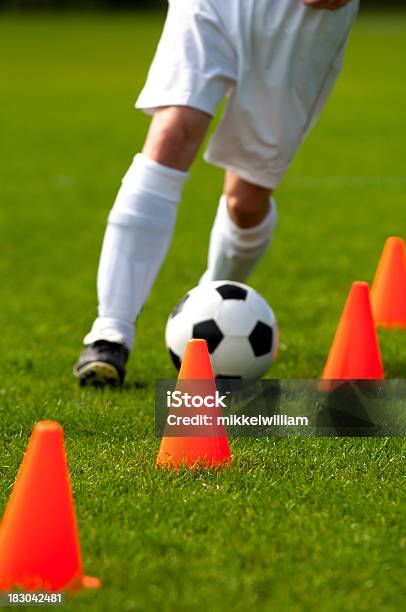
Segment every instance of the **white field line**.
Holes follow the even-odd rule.
[[[286,186],[299,187],[318,186],[323,187],[338,187],[342,188],[347,187],[396,187],[406,185],[406,176],[381,177],[365,176],[326,176],[324,177],[313,177],[293,179],[288,179],[285,183]]]

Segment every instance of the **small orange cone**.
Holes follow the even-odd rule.
[[[375,323],[377,326],[385,328],[397,328],[406,329],[406,251],[404,242],[401,238],[393,237],[389,237],[386,242],[377,270],[371,291],[371,300]]]
[[[58,423],[50,421],[36,423],[0,526],[0,590],[9,591],[16,587],[25,590],[58,591],[67,590],[73,593],[81,588],[96,588],[101,585],[98,579],[83,576],[82,565],[76,521],[63,437],[63,429]]]
[[[373,319],[368,284],[364,282],[354,282],[352,287],[339,323],[322,376],[320,386],[321,390],[331,390],[339,386],[330,381],[339,380],[380,380],[384,378],[382,362],[377,335]]]
[[[183,437],[164,435],[162,440],[155,465],[178,470],[181,465],[194,468],[198,466],[219,468],[232,460],[226,431],[224,426],[214,425],[208,436],[193,437],[191,436]],[[216,387],[206,340],[195,339],[188,342],[178,378],[176,390],[190,390],[192,394],[211,395],[216,393]],[[221,415],[220,409],[211,408],[210,413],[214,417]],[[200,385],[194,381],[202,381]]]

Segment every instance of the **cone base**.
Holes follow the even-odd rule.
[[[318,391],[327,393],[336,391],[339,389],[349,385],[354,387],[358,387],[361,389],[366,389],[370,388],[372,389],[380,385],[384,380],[384,378],[367,378],[362,379],[319,379],[317,386]]]
[[[97,577],[84,576],[82,579],[82,588],[87,589],[96,589],[100,588],[102,583],[101,582]]]
[[[83,576],[74,579],[71,583],[64,587],[60,588],[54,588],[42,580],[35,580],[36,586],[33,586],[33,582],[31,580],[29,585],[21,583],[19,584],[12,584],[0,587],[0,591],[5,592],[13,592],[26,591],[34,593],[35,592],[65,592],[69,595],[73,596],[83,589],[96,589],[100,588],[102,583],[97,577]]]
[[[382,321],[376,320],[378,321],[375,321],[376,326],[381,329],[386,329],[396,331],[402,330],[405,331],[406,329],[406,321],[404,322]]]
[[[212,469],[219,470],[228,468],[232,462],[231,456],[223,459],[212,459],[212,460],[201,458],[195,459],[191,459],[184,457],[178,462],[174,457],[168,456],[162,457],[162,456],[157,459],[155,466],[156,469],[173,470],[178,472],[182,469],[194,470],[205,469]]]
[[[79,576],[73,580],[70,584],[63,588],[57,589],[57,591],[64,592],[71,596],[75,595],[82,590],[87,589],[97,589],[101,587],[101,581],[97,577],[85,576]]]

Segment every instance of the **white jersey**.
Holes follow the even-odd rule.
[[[306,7],[301,0],[170,0],[168,14],[163,33],[144,88],[135,105],[151,113],[158,107],[176,105],[193,107],[213,115],[224,96],[228,98],[222,120],[211,140],[205,155],[207,161],[231,171],[250,182],[270,188],[276,187],[301,142],[317,118],[339,73],[350,28],[358,9],[359,0],[353,0],[339,11],[317,10]]]

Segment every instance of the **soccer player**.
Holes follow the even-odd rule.
[[[201,280],[245,280],[270,244],[276,221],[276,209],[273,193],[302,141],[317,120],[341,68],[348,35],[358,9],[359,0],[170,0],[167,20],[145,85],[135,106],[154,116],[142,151],[136,155],[124,178],[108,220],[98,272],[98,316],[84,340],[84,348],[74,371],[81,384],[123,383],[125,366],[134,341],[134,324],[149,293],[170,245],[176,217],[177,208],[188,173],[220,101],[227,98],[224,114],[205,154],[205,160],[225,169],[224,188],[211,233],[207,268]]]

